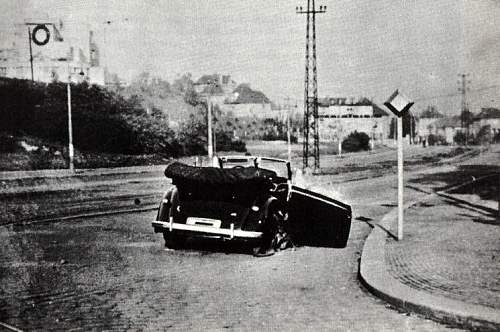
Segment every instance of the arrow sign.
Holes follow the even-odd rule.
[[[407,97],[403,94],[396,90],[389,98],[384,104],[387,108],[393,112],[396,116],[401,117],[405,112],[409,110],[414,103]]]

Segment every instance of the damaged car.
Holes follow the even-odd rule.
[[[174,249],[183,247],[187,238],[208,238],[226,241],[238,241],[246,243],[255,256],[268,256],[277,250],[296,245],[324,246],[342,248],[347,245],[352,217],[351,206],[325,196],[293,185],[291,164],[287,161],[281,159],[247,156],[227,156],[218,158],[218,167],[202,167],[173,162],[166,167],[165,176],[171,179],[173,185],[163,196],[156,218],[152,223],[155,232],[163,234],[166,247]]]

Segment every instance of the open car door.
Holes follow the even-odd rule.
[[[342,248],[346,247],[350,230],[352,214],[350,206],[320,194],[294,186],[292,186],[291,195],[288,204],[288,231],[293,237],[297,244],[311,246]]]

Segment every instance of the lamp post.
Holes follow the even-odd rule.
[[[213,141],[215,141],[215,135],[212,134],[212,105],[211,98],[214,94],[213,95],[213,91],[215,87],[219,86],[217,82],[213,80],[210,80],[205,83],[194,83],[194,85],[201,85],[208,86],[210,90],[203,94],[206,96],[207,108],[207,128],[208,134],[207,132],[208,154],[209,160],[212,161],[214,152]]]
[[[68,66],[68,71],[67,94],[67,99],[68,121],[68,144],[69,166],[69,170],[74,173],[74,156],[73,135],[72,120],[71,97],[71,73]],[[79,74],[82,78],[84,75],[84,73],[82,69]]]
[[[208,156],[210,161],[212,160],[213,156],[213,146],[212,125],[212,104],[211,99],[209,95],[207,95],[207,105],[208,113],[207,118],[208,126],[207,124],[208,136]]]

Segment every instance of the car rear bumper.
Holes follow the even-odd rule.
[[[215,236],[227,238],[231,239],[235,238],[242,239],[257,239],[263,236],[262,232],[239,230],[241,229],[234,229],[233,223],[229,229],[225,228],[218,228],[209,226],[197,225],[193,225],[170,222],[160,221],[156,220],[152,222],[152,226],[156,229],[166,230],[171,232],[178,231],[189,233],[194,236],[201,236],[205,235],[210,236]]]

